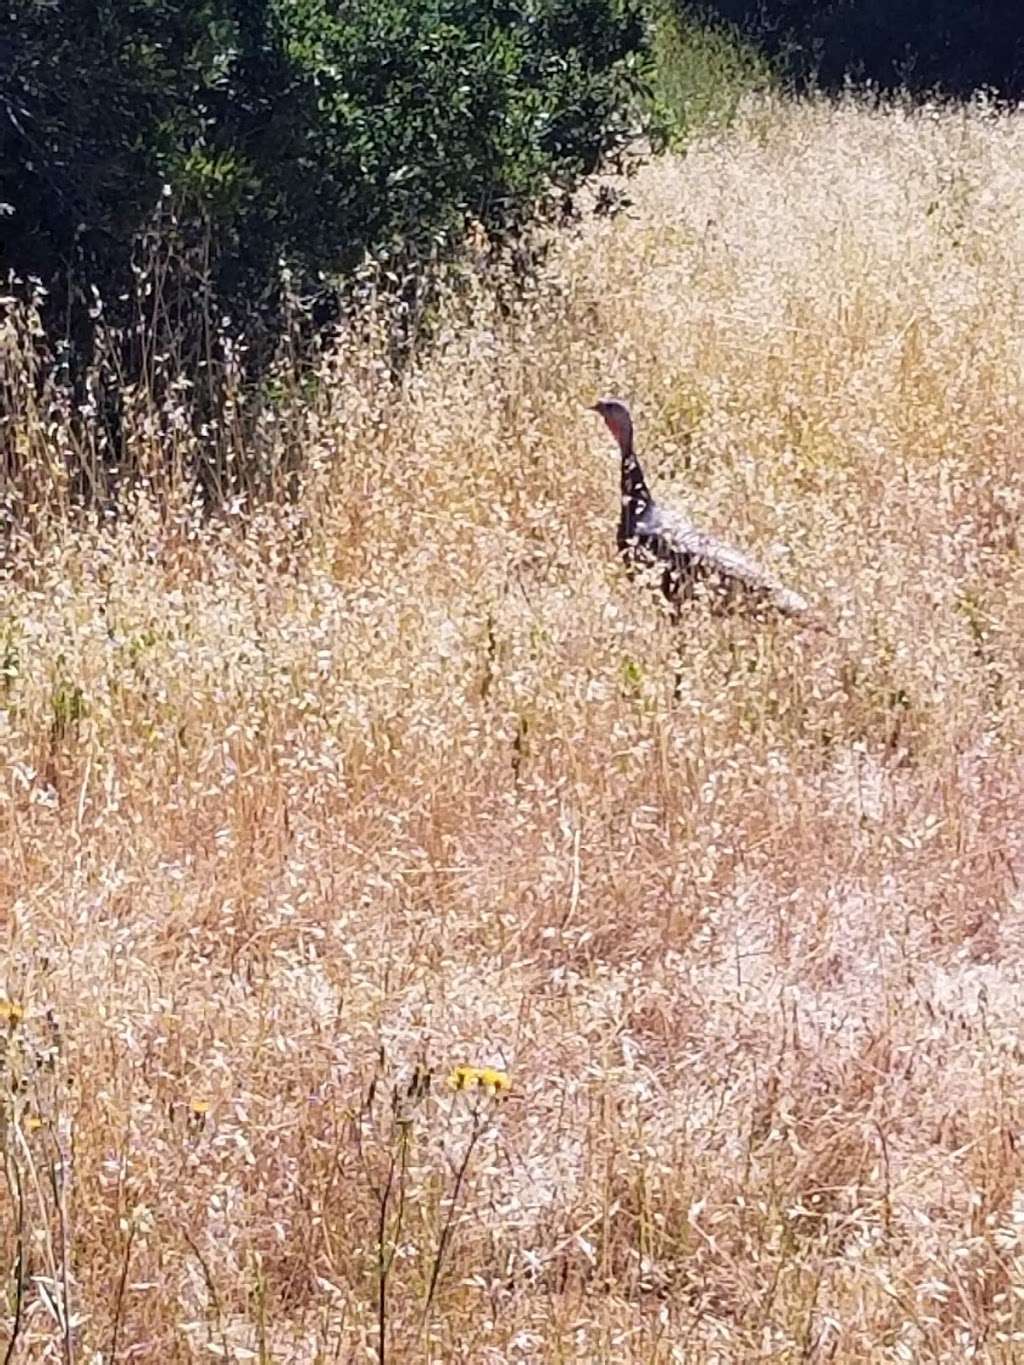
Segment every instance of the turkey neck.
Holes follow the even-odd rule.
[[[651,503],[651,496],[633,446],[632,434],[621,443],[621,477],[622,527],[627,535],[632,533],[637,519]]]

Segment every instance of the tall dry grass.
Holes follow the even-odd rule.
[[[9,1360],[375,1359],[492,1361],[1019,1360],[1024,1322],[1022,759],[1022,304],[1024,120],[984,110],[870,110],[853,104],[752,107],[733,130],[641,175],[630,212],[560,249],[544,287],[511,323],[478,309],[394,392],[367,349],[339,351],[306,408],[281,417],[306,462],[305,493],[287,510],[243,506],[203,527],[171,498],[107,525],[69,522],[13,556],[0,586],[5,1045],[0,1249]],[[764,560],[833,618],[832,636],[691,617],[677,635],[614,562],[617,474],[607,435],[581,405],[605,389],[633,398],[652,483]],[[512,1096],[444,1086],[460,1062],[508,1070]]]

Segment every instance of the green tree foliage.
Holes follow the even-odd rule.
[[[518,235],[552,191],[566,192],[624,148],[644,75],[644,28],[636,0],[0,0],[0,227],[4,268],[40,278],[51,292],[52,314],[81,325],[99,289],[109,318],[126,309],[133,282],[133,248],[161,202],[178,235],[182,259],[200,260],[204,288],[190,293],[196,276],[179,278],[173,306],[184,320],[200,300],[239,317],[275,319],[281,261],[301,290],[342,280],[368,258],[420,263],[450,258],[474,219],[497,241]]]

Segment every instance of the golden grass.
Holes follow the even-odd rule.
[[[0,745],[5,999],[25,1009],[7,1020],[0,1255],[15,1360],[374,1359],[382,1326],[391,1359],[488,1361],[1015,1360],[1024,1349],[1022,749],[1022,306],[1024,119],[971,111],[758,104],[732,130],[640,175],[631,211],[559,249],[544,287],[511,323],[479,309],[393,394],[366,353],[341,351],[300,422],[309,486],[292,510],[242,511],[197,531],[186,513],[145,506],[112,528],[70,527],[23,555],[0,585]],[[602,390],[632,398],[654,487],[764,560],[833,619],[832,636],[692,616],[674,637],[655,600],[626,583],[613,555],[618,472],[606,431],[582,406]],[[513,1090],[445,1087],[459,1064],[507,1070]]]

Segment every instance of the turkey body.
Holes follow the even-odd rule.
[[[653,579],[677,614],[686,602],[703,598],[714,611],[741,610],[765,615],[800,616],[810,611],[806,600],[738,550],[695,527],[678,513],[659,504],[652,496],[634,447],[632,418],[625,403],[616,399],[604,399],[594,405],[619,443],[621,458],[621,506],[617,537],[618,549],[631,575]]]
[[[803,596],[785,587],[751,559],[730,546],[697,528],[679,515],[652,502],[638,514],[634,508],[623,505],[617,536],[618,549],[630,573],[637,577],[652,576],[677,613],[686,602],[704,599],[714,611],[744,610],[759,613],[773,612],[786,616],[800,616],[810,609]]]

